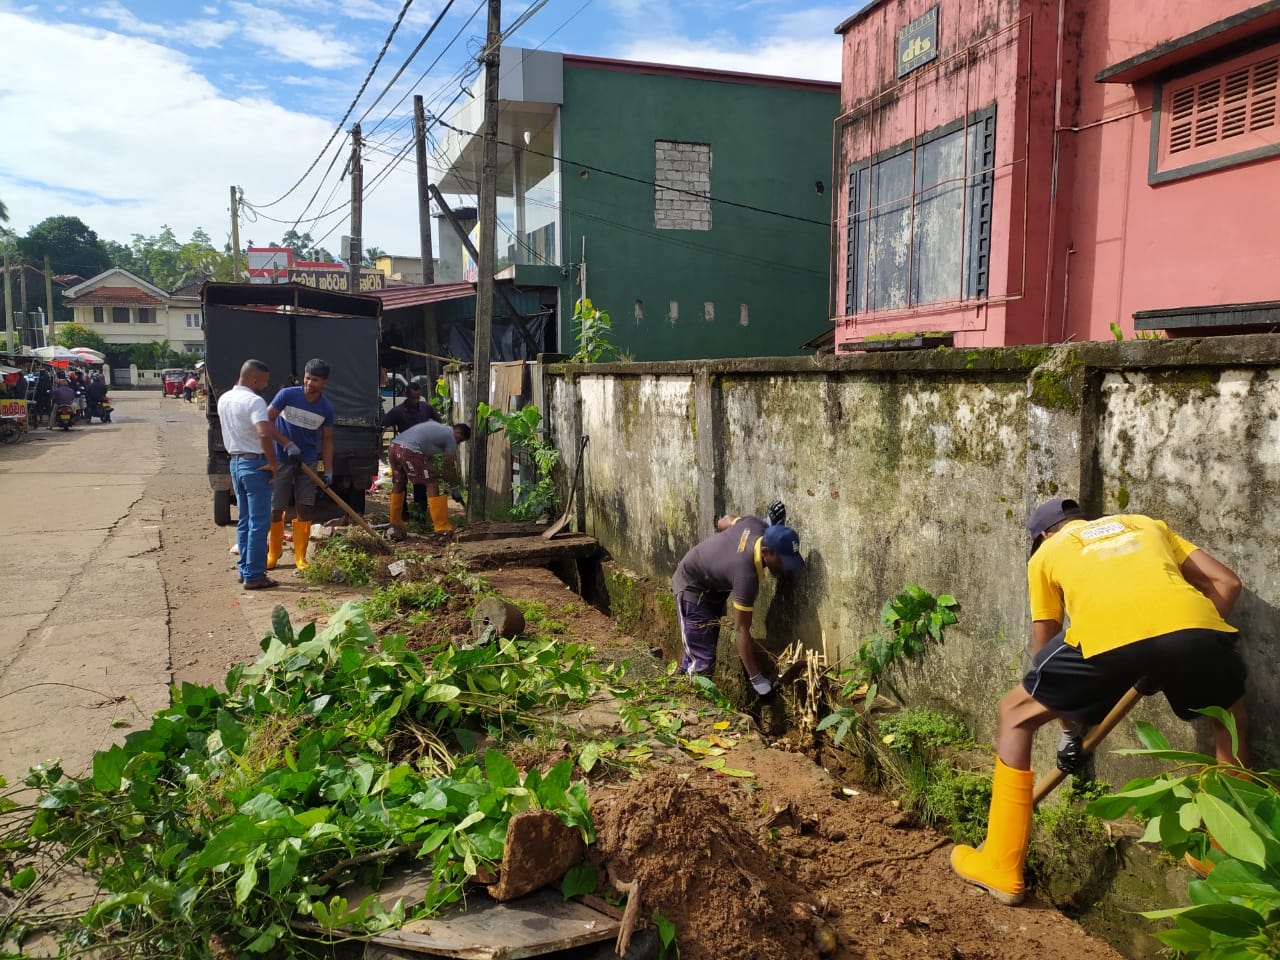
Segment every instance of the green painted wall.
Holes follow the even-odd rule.
[[[838,111],[838,93],[610,71],[565,65],[562,123],[564,263],[572,266],[562,288],[562,348],[571,354],[575,346],[571,309],[579,294],[576,268],[586,239],[589,298],[612,316],[615,344],[636,361],[802,354],[801,343],[828,328],[828,264],[832,122]],[[659,230],[654,227],[655,188],[575,166],[573,160],[647,181],[655,179],[655,140],[711,144],[711,196],[818,221],[804,222],[713,202],[710,231]],[[714,321],[705,320],[704,303],[714,303]],[[671,300],[679,304],[677,321],[668,319]],[[636,319],[636,301],[642,302],[643,319]],[[741,306],[746,304],[748,319],[741,324]]]

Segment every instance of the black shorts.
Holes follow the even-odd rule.
[[[1064,634],[1058,634],[1041,649],[1023,680],[1023,688],[1036,700],[1062,717],[1092,725],[1101,721],[1130,687],[1145,679],[1144,690],[1162,690],[1175,714],[1182,720],[1194,719],[1196,709],[1212,706],[1227,708],[1243,696],[1246,669],[1238,650],[1238,634],[1204,629],[1188,629],[1145,639],[1085,659],[1078,648],[1064,643]]]

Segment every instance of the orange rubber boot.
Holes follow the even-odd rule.
[[[275,569],[283,551],[284,539],[284,523],[283,518],[277,521],[273,521],[270,526],[268,540],[268,554],[266,564],[266,570]]]

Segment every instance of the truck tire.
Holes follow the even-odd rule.
[[[213,492],[214,521],[217,526],[227,526],[232,523],[231,512],[232,495],[230,490],[217,490]]]

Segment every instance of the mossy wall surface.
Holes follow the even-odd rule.
[[[757,608],[755,632],[775,651],[794,640],[843,658],[877,628],[881,604],[908,583],[957,596],[963,608],[943,650],[905,681],[914,704],[942,706],[971,720],[981,738],[994,733],[996,702],[1020,677],[1027,661],[1026,512],[1048,496],[1075,496],[1096,514],[1126,510],[1160,516],[1179,532],[1238,570],[1247,588],[1233,618],[1244,630],[1257,761],[1277,762],[1275,710],[1280,704],[1278,526],[1280,466],[1280,336],[1264,335],[1194,340],[1078,344],[1044,348],[685,363],[547,367],[545,391],[561,451],[573,451],[576,419],[560,406],[579,403],[581,426],[592,437],[585,478],[585,526],[619,562],[656,582],[669,577],[682,554],[714,528],[709,504],[733,512],[762,512],[776,496],[786,502],[810,569],[793,583],[769,580]],[[1202,733],[1176,720],[1157,696],[1138,709],[1184,746],[1205,745]],[[1102,757],[1099,773],[1116,783],[1138,771],[1135,761]],[[1051,737],[1044,736],[1036,757],[1039,769],[1051,766]],[[1135,746],[1130,724],[1112,735],[1109,746]]]

